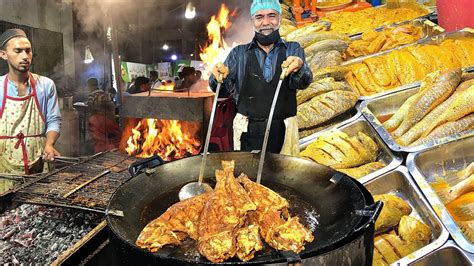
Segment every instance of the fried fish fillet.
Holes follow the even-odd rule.
[[[241,174],[238,179],[244,186],[250,197],[257,207],[256,211],[250,212],[249,216],[251,221],[260,226],[260,233],[267,243],[272,247],[278,250],[291,251],[298,253],[304,250],[304,246],[307,242],[311,242],[315,239],[311,232],[300,223],[298,217],[291,217],[288,213],[289,203],[282,197],[270,189],[265,187],[250,180],[245,174]]]
[[[236,252],[235,233],[238,229],[241,221],[240,212],[233,204],[231,197],[226,189],[226,183],[228,176],[233,176],[233,171],[227,169],[223,170],[216,170],[216,186],[214,190],[210,195],[202,212],[199,223],[199,237],[197,246],[200,253],[210,261],[215,263],[224,261],[235,256]]]
[[[204,194],[200,195],[175,204],[166,210],[161,216],[147,224],[140,234],[136,242],[137,246],[155,252],[166,245],[180,245],[181,241],[182,240],[188,237],[197,240],[198,238],[199,217],[209,196],[209,192]]]

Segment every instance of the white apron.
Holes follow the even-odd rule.
[[[0,173],[28,174],[30,169],[34,167],[41,169],[39,165],[42,161],[40,158],[45,147],[46,139],[43,133],[45,126],[45,119],[40,110],[39,104],[36,93],[36,88],[34,79],[31,73],[29,78],[32,92],[28,96],[17,98],[7,96],[8,74],[5,78],[3,86],[4,95],[2,108],[0,110]]]

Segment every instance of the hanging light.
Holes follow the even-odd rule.
[[[192,2],[188,2],[187,6],[186,4],[185,17],[187,19],[191,19],[195,18],[196,14],[196,9],[195,5]]]
[[[171,56],[171,60],[176,61],[177,60],[177,56],[178,55],[174,54]]]
[[[93,62],[94,60],[94,59],[90,50],[89,46],[88,45],[85,49],[85,52],[84,63],[89,64]]]
[[[168,50],[169,48],[170,47],[166,44],[164,44],[162,48],[164,50]]]

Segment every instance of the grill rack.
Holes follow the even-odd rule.
[[[71,208],[104,213],[110,198],[118,187],[131,178],[130,174],[127,170],[130,164],[134,163],[137,159],[116,151],[109,151],[94,156],[89,159],[57,170],[24,185],[17,190],[13,201],[21,203],[26,203]]]

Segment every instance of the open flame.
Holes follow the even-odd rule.
[[[184,158],[184,157],[199,154],[201,143],[198,136],[200,129],[200,122],[189,122],[173,120],[143,119],[132,129],[132,135],[128,138],[127,143],[126,152],[131,156],[142,158],[147,158],[158,154],[163,160],[168,161]]]
[[[223,33],[230,28],[232,24],[230,20],[233,17],[237,15],[237,11],[235,10],[231,12],[230,11],[225,4],[221,4],[218,14],[216,16],[212,16],[210,21],[207,25],[208,39],[209,40],[205,47],[201,49],[200,57],[204,64],[203,78],[208,79],[210,75],[211,70],[213,66],[220,62],[224,62],[224,61],[230,52],[232,48],[238,44],[232,44],[232,46],[229,46],[224,39]]]

